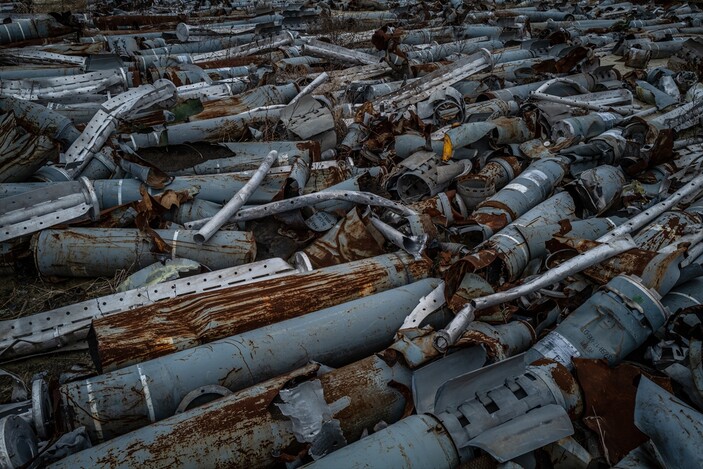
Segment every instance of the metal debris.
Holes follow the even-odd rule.
[[[698,422],[703,412],[703,259],[703,11],[697,3],[536,2],[404,1],[114,2],[110,0],[55,14],[44,1],[0,4],[0,267],[5,277],[0,321],[0,468],[199,467],[283,468],[306,467],[452,468],[461,467],[694,467],[702,465]]]

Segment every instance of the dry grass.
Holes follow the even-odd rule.
[[[7,276],[0,278],[0,297],[3,301],[0,305],[0,320],[9,320],[38,313],[89,299],[111,294],[127,275],[126,271],[121,270],[113,278],[79,279],[68,279],[57,283],[38,277]],[[70,370],[73,366],[77,366],[82,370],[95,371],[88,353],[84,350],[70,351],[58,350],[44,355],[23,358],[4,363],[0,367],[19,376],[27,386],[31,386],[31,379],[36,373],[47,372],[47,379],[57,379],[60,374]],[[3,376],[0,380],[0,403],[9,401],[14,381]]]
[[[2,279],[3,290],[2,301],[0,305],[0,320],[13,319],[42,312],[89,299],[114,293],[117,286],[127,276],[126,272],[121,270],[111,279],[102,278],[90,279],[69,279],[58,283],[50,282],[40,277],[36,278],[21,278],[14,276],[8,276]]]
[[[63,12],[67,11],[76,12],[85,12],[87,8],[87,0],[28,0],[24,2],[27,6],[29,11],[36,13]]]

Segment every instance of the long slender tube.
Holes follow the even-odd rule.
[[[255,190],[260,186],[266,175],[278,157],[278,152],[272,149],[248,182],[242,187],[222,209],[214,216],[195,234],[194,239],[198,244],[202,244],[206,242],[235,214],[239,211],[249,199]]]
[[[598,242],[605,243],[619,236],[630,233],[641,228],[652,221],[662,213],[672,208],[683,199],[700,191],[703,187],[703,175],[699,175],[666,199],[662,201],[633,217],[627,222],[619,226],[613,230],[597,239]]]
[[[334,190],[326,190],[321,192],[313,193],[243,209],[231,218],[230,222],[241,222],[258,219],[268,216],[277,214],[332,200],[342,200],[367,205],[384,207],[406,216],[417,215],[417,213],[403,205],[369,192]],[[184,224],[189,229],[196,229],[210,219],[203,219]]]
[[[299,92],[287,105],[291,107],[294,106],[305,96],[309,94],[317,88],[329,80],[329,76],[325,71],[318,76],[310,83]]]
[[[588,252],[577,256],[563,263],[544,274],[511,289],[472,300],[465,307],[460,310],[452,321],[445,329],[438,332],[434,340],[434,347],[443,352],[461,336],[470,322],[474,320],[476,311],[481,310],[513,300],[562,280],[568,276],[583,270],[621,253],[637,247],[630,236],[612,239],[608,244],[603,244],[594,248]]]

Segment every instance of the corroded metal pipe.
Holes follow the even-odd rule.
[[[321,308],[330,307],[428,277],[431,265],[426,259],[416,261],[401,253],[384,255],[260,282],[250,286],[238,286],[184,297],[94,320],[89,340],[96,364],[100,370],[113,370],[267,325],[303,315]]]
[[[472,300],[463,308],[459,311],[448,327],[438,332],[434,340],[435,347],[441,351],[446,351],[449,346],[453,345],[465,330],[469,323],[474,320],[476,311],[507,302],[546,287],[571,275],[631,249],[637,248],[631,237],[627,236],[611,239],[609,243],[597,246],[584,255],[575,257],[520,285],[511,289]]]
[[[34,236],[32,244],[37,270],[43,275],[50,275],[74,277],[113,277],[118,270],[123,269],[128,270],[142,268],[166,258],[182,257],[194,260],[213,269],[220,269],[253,261],[256,254],[256,244],[252,233],[236,231],[221,231],[205,246],[196,244],[193,238],[195,232],[187,230],[155,230],[151,236],[136,229],[102,228],[75,228],[62,230],[45,230]],[[157,245],[164,242],[167,252],[152,252],[152,244]],[[160,237],[160,243],[156,243],[152,237]]]

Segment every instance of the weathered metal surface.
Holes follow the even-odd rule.
[[[572,358],[605,358],[612,365],[616,364],[645,341],[649,336],[666,322],[668,313],[660,302],[658,294],[646,288],[635,279],[625,276],[618,276],[586,301],[581,307],[572,313],[554,330],[536,344],[527,354],[528,361],[534,361],[541,357],[555,360],[567,367],[572,368]]]
[[[194,388],[207,384],[219,384],[236,391],[294,369],[312,360],[332,366],[340,366],[369,355],[389,344],[395,331],[420,298],[438,285],[437,279],[426,279],[414,283],[248,332],[85,380],[64,385],[60,390],[67,417],[66,422],[73,427],[85,425],[92,439],[99,441],[106,440],[172,415],[183,397]]]
[[[671,391],[671,386],[668,379],[653,376],[645,370],[626,362],[611,369],[604,360],[593,360],[581,358],[573,359],[579,383],[584,392],[585,411],[583,421],[590,429],[602,435],[602,441],[610,461],[619,461],[628,453],[647,441],[647,437],[636,428],[634,423],[636,384],[640,379],[648,378]],[[618,393],[610,393],[611,389],[618,389]]]
[[[703,436],[703,415],[653,382],[644,377],[640,381],[637,392],[634,421],[637,427],[650,437],[658,455],[666,467],[681,468],[703,464],[703,451],[698,443]]]
[[[253,193],[263,181],[264,177],[278,157],[278,153],[274,150],[269,153],[259,167],[252,176],[223,207],[202,227],[194,237],[195,241],[201,244],[206,242],[247,202]]]
[[[310,261],[313,267],[319,268],[381,255],[383,251],[384,237],[373,227],[367,216],[360,216],[358,209],[354,208],[331,229],[308,246],[302,251]]]
[[[112,276],[116,270],[131,270],[145,267],[163,258],[182,257],[198,261],[212,269],[220,269],[253,261],[256,255],[256,245],[252,232],[226,231],[219,232],[206,244],[201,246],[194,239],[196,232],[189,230],[155,230],[153,235],[134,229],[73,228],[64,230],[45,230],[34,236],[32,243],[36,267],[44,275],[91,277],[102,276]]]
[[[51,186],[46,189],[41,189],[4,199],[4,206],[0,210],[0,241],[4,241],[21,236],[29,235],[35,232],[76,219],[87,213],[94,221],[99,218],[100,207],[92,185],[85,177],[79,181],[60,183]]]
[[[458,465],[459,459],[453,446],[451,438],[444,428],[434,417],[427,415],[416,415],[403,420],[392,426],[364,438],[354,445],[343,448],[320,460],[307,466],[313,468],[330,468],[347,467],[351,468],[378,467],[433,468],[453,468]]]
[[[95,318],[107,316],[168,299],[227,288],[236,284],[261,281],[270,277],[293,274],[296,270],[281,259],[269,259],[236,267],[227,268],[147,287],[142,287],[89,300],[46,311],[39,314],[0,322],[0,345],[3,357],[10,359],[16,356],[28,355],[66,346],[76,341],[83,341],[87,336],[91,321]]]
[[[249,287],[235,287],[183,297],[94,320],[92,325],[91,339],[94,360],[100,370],[112,370],[272,324],[410,283],[428,277],[430,264],[425,260],[415,261],[404,255],[389,254],[373,258],[259,282]]]
[[[518,298],[530,292],[543,288],[560,279],[572,273],[577,272],[623,252],[633,249],[635,245],[631,238],[615,238],[612,245],[604,244],[592,249],[587,256],[579,256],[563,263],[549,270],[546,274],[534,278],[514,288],[473,300],[458,312],[456,317],[446,328],[439,332],[435,338],[435,346],[441,351],[445,350],[454,343],[463,332],[468,324],[474,319],[476,310],[503,303],[512,299]]]
[[[23,377],[48,370],[45,380],[72,390],[64,411],[53,413],[18,380],[0,380],[1,415],[20,415],[42,451],[31,467],[47,466],[67,456],[65,465],[298,467],[307,464],[428,467],[492,464],[520,466],[609,464],[628,468],[692,449],[632,441],[618,449],[614,418],[597,372],[582,387],[603,389],[597,405],[579,425],[579,388],[566,367],[576,354],[617,363],[625,360],[662,371],[676,383],[672,393],[700,409],[703,402],[699,281],[703,273],[700,128],[703,123],[703,15],[694,4],[497,2],[489,8],[461,1],[247,2],[89,2],[83,11],[29,15],[21,2],[0,3],[0,193],[4,233],[0,254],[5,281],[0,304],[0,362]],[[105,339],[92,342],[97,361],[105,346],[107,367],[130,366],[87,381],[72,361],[87,361],[84,342],[92,320]],[[158,278],[131,278],[145,287],[118,292],[126,271],[149,264]],[[95,442],[165,418],[169,424],[149,426],[93,452],[82,422]],[[539,337],[529,359],[552,355],[564,365],[541,358],[533,368],[513,356]],[[398,248],[402,266],[360,268]],[[215,225],[214,243],[191,244],[188,235]],[[412,268],[437,279],[381,292],[409,281]],[[421,412],[454,413],[440,421],[402,419]],[[218,212],[237,194],[234,213]],[[409,371],[421,368],[415,386],[408,386]],[[223,412],[245,415],[240,426]],[[86,198],[79,176],[96,194]],[[334,282],[320,276],[332,269]]]
[[[130,113],[142,108],[146,108],[158,103],[174,99],[175,95],[175,87],[172,82],[165,80],[159,80],[153,85],[144,85],[139,88],[120,94],[116,97],[103,103],[101,108],[90,121],[81,135],[71,145],[68,149],[65,156],[66,162],[66,168],[74,174],[78,174],[85,166],[90,158],[100,150],[114,130],[118,119],[124,118]]]

